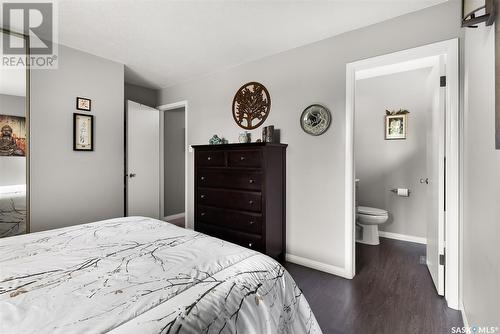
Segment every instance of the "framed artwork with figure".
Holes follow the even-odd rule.
[[[94,116],[90,115],[74,113],[73,122],[73,149],[76,151],[94,151]]]
[[[6,156],[13,157],[26,156],[26,121],[25,117],[14,116],[8,115],[0,115],[0,156]]]
[[[407,133],[407,114],[398,114],[394,115],[385,115],[385,140],[397,140],[406,139]]]

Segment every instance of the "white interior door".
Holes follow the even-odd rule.
[[[159,110],[136,103],[132,101],[127,101],[127,109],[126,113],[127,121],[127,190],[127,216],[144,216],[159,219],[160,215],[160,122]]]
[[[440,87],[440,77],[445,75],[445,67],[444,56],[442,56],[432,71],[430,78],[432,84],[433,100],[433,107],[430,114],[427,138],[427,175],[419,181],[427,188],[427,215],[426,213],[427,230],[426,262],[437,291],[439,295],[444,295],[444,264],[440,264],[440,255],[444,255],[445,217],[445,192],[444,183],[445,177],[444,173],[445,169],[445,127],[446,87]]]

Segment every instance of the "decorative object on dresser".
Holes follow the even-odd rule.
[[[264,123],[270,111],[271,105],[271,99],[268,90],[261,84],[257,82],[249,82],[240,87],[234,97],[232,107],[233,118],[239,126],[247,130],[255,129]],[[258,122],[254,123],[255,119]]]
[[[287,144],[255,143],[233,144],[212,146],[206,145],[194,145],[195,155],[195,230],[219,238],[262,252],[274,258],[283,260],[285,252],[285,226],[286,148]]]
[[[218,137],[218,135],[213,135],[212,138],[209,139],[209,144],[212,145],[218,145],[227,143],[227,141],[223,138]]]
[[[246,131],[245,131],[241,133],[240,134],[238,139],[239,143],[247,143],[251,142],[251,134]]]
[[[331,114],[329,110],[325,107],[318,104],[314,104],[307,107],[302,113],[300,119],[300,123],[303,131],[309,134],[314,136],[318,136],[322,134],[327,131],[331,123]]]
[[[265,127],[264,127],[262,131],[262,140],[263,142],[272,143],[275,141],[275,136],[274,125],[270,125]]]

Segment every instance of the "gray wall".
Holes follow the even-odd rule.
[[[231,103],[237,89],[245,82],[258,81],[264,84],[271,94],[272,109],[265,125],[273,124],[282,130],[281,134],[282,142],[289,144],[287,156],[287,253],[321,262],[333,266],[344,267],[345,183],[344,163],[345,159],[345,83],[346,63],[370,57],[457,37],[462,33],[460,27],[460,1],[454,0],[443,4],[298,48],[192,81],[165,89],[160,92],[160,104],[187,100],[189,104],[188,117],[188,144],[204,144],[215,132],[235,143],[242,129],[235,124],[231,115]],[[331,109],[334,123],[324,135],[317,137],[306,135],[299,126],[299,115],[305,107],[313,103],[323,103]],[[193,155],[190,154],[188,167],[189,179],[188,226],[193,226]],[[251,132],[254,140],[260,137],[261,128]]]
[[[165,159],[164,170],[164,216],[174,215],[175,214],[184,213],[185,209],[185,137],[185,112],[184,108],[180,108],[164,112],[164,155]]]
[[[463,231],[463,280],[462,284],[464,308],[470,325],[485,326],[500,326],[500,285],[500,208],[499,203],[500,171],[500,150],[495,150],[495,72],[494,27],[486,28],[482,23],[478,29],[467,29],[465,47],[465,90],[466,94],[464,123],[465,131],[465,139],[464,174],[465,182],[463,190],[464,204]]]
[[[55,70],[33,70],[31,76],[31,132],[32,136],[31,167],[31,230],[37,231],[122,216],[124,203],[124,66],[120,64],[60,45],[59,50],[59,68]],[[73,117],[76,96],[92,98],[92,114],[95,118],[94,131],[95,152],[73,152]]]
[[[21,185],[26,184],[26,157],[0,157],[0,186],[15,185]],[[1,94],[0,95],[0,115],[7,115],[25,117],[26,113],[26,103],[25,97]]]
[[[360,179],[356,192],[358,204],[389,210],[390,216],[388,222],[380,226],[380,230],[418,237],[426,237],[426,220],[421,209],[426,207],[426,186],[419,183],[419,179],[426,176],[427,164],[427,130],[432,104],[432,98],[428,83],[431,72],[428,68],[367,79],[357,81],[356,90],[355,133],[355,155],[356,177]],[[401,108],[409,110],[408,121],[408,132],[406,140],[385,140],[385,109],[397,110]],[[388,190],[393,188],[409,188],[411,192],[410,197],[399,197]]]
[[[153,89],[140,86],[132,84],[125,83],[124,87],[124,91],[125,99],[133,101],[142,104],[152,107],[158,107],[158,90]]]

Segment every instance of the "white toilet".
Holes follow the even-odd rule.
[[[373,245],[377,245],[380,243],[379,238],[378,226],[386,222],[389,216],[388,211],[376,208],[367,207],[363,206],[358,206],[356,209],[356,218],[357,226],[361,227],[361,232],[357,227],[356,241],[365,244]]]

